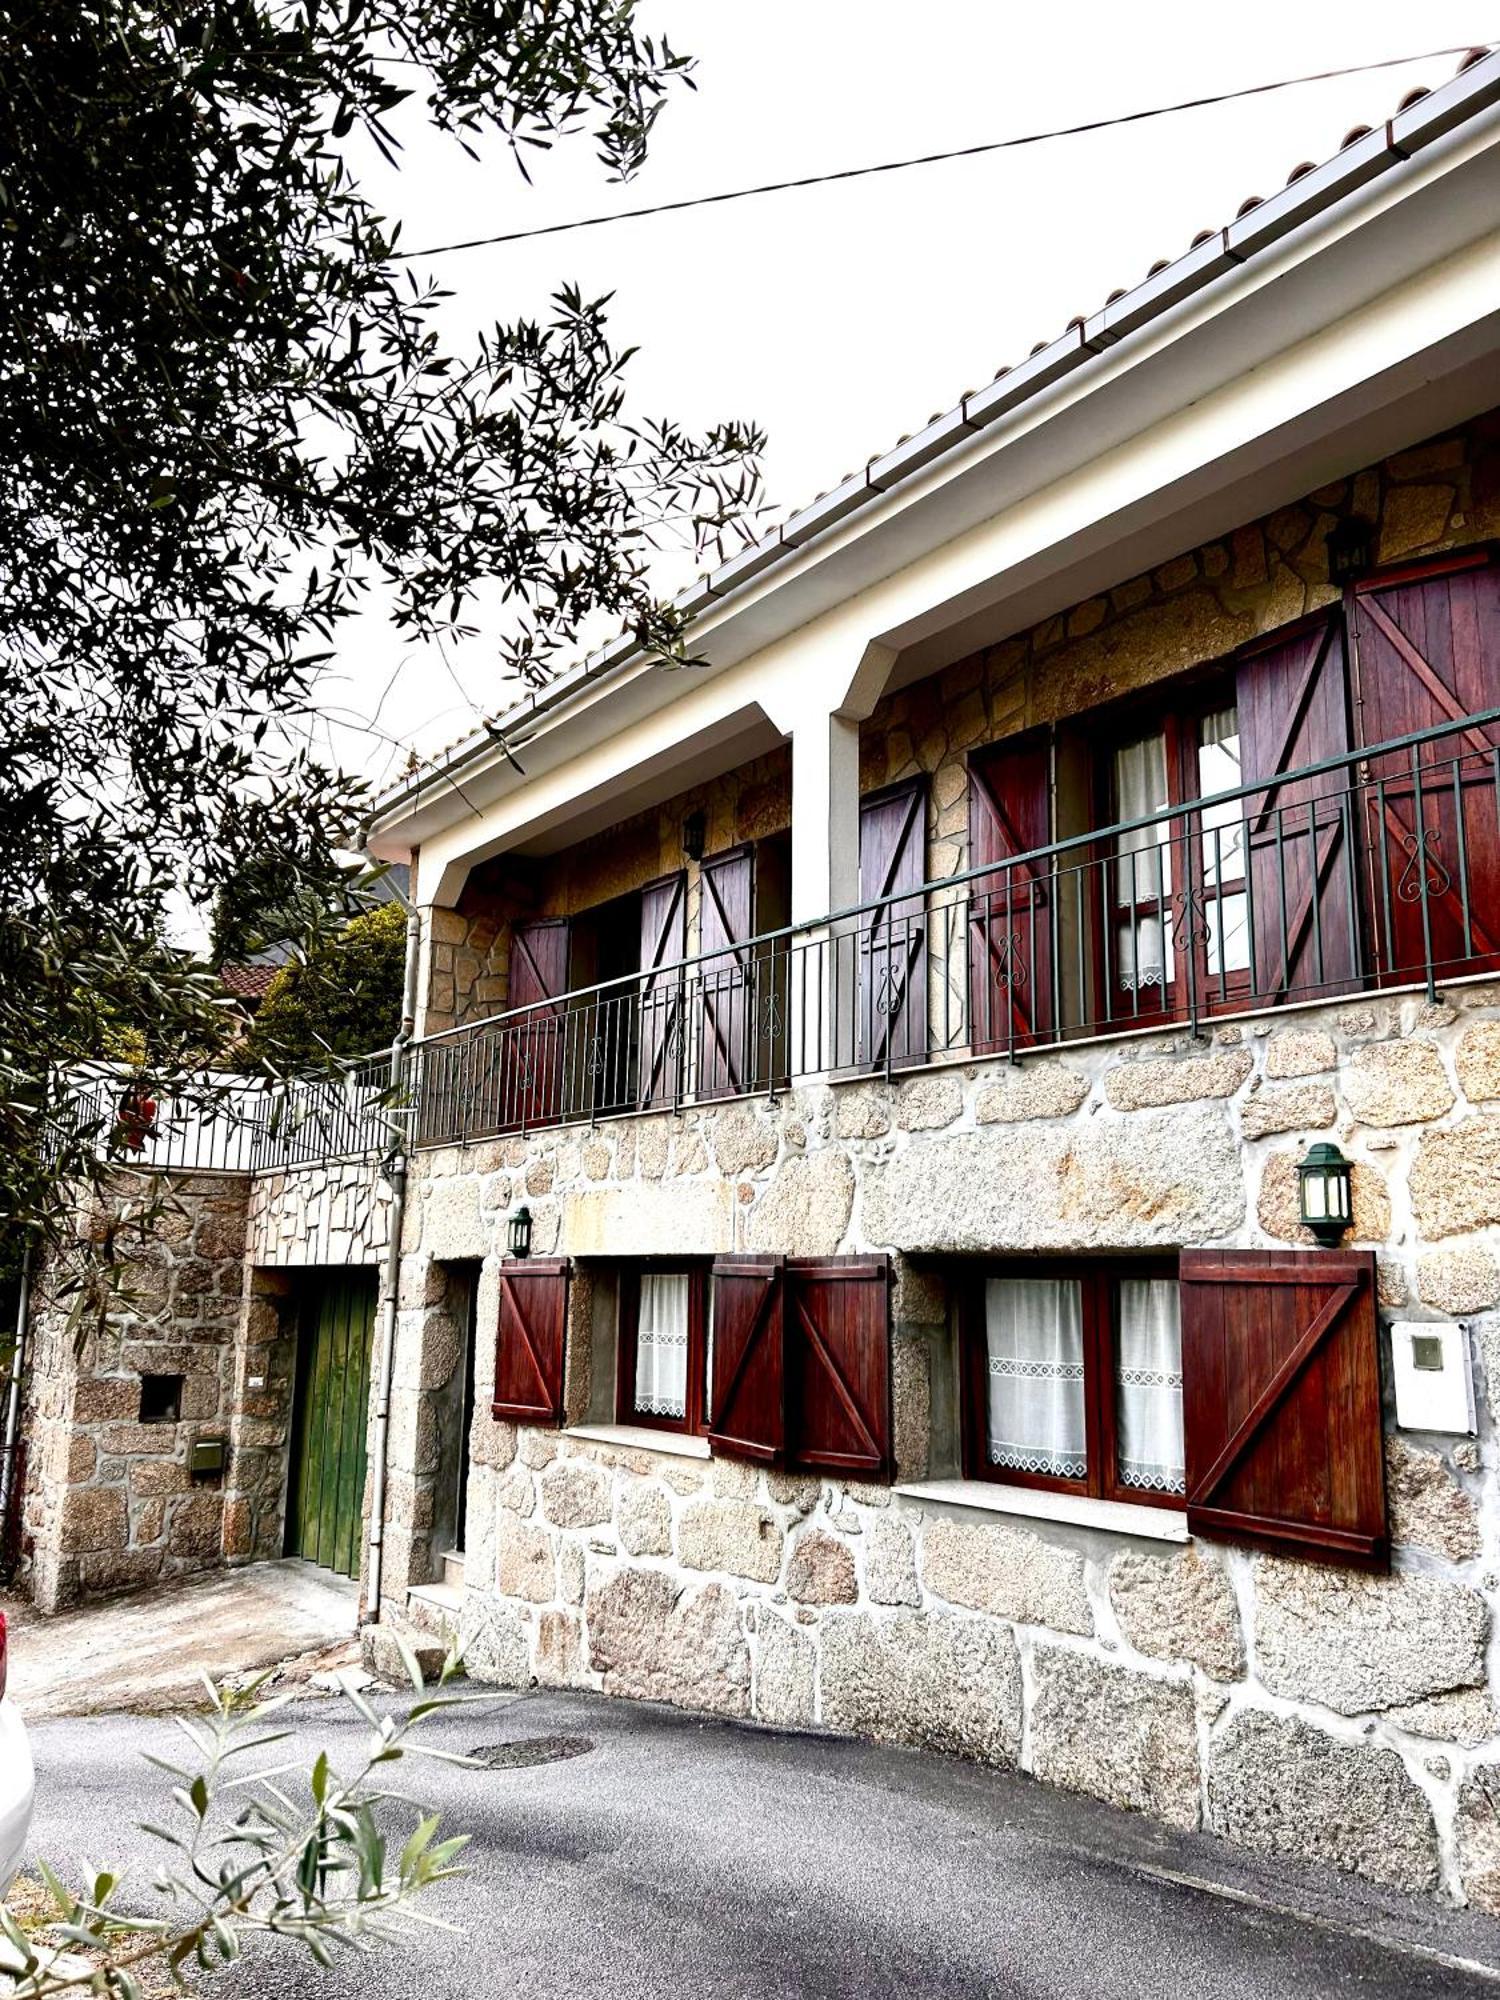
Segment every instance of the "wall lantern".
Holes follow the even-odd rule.
[[[511,1256],[520,1259],[529,1257],[531,1247],[532,1219],[528,1206],[522,1205],[511,1213],[507,1224],[508,1249]]]
[[[706,814],[702,811],[696,811],[686,817],[682,825],[682,842],[685,858],[697,862],[703,858],[706,842]]]
[[[1353,582],[1364,575],[1372,565],[1373,530],[1370,523],[1356,515],[1339,519],[1325,539],[1327,552],[1330,581],[1340,585]]]
[[[1337,1146],[1326,1142],[1319,1142],[1311,1147],[1298,1167],[1300,1218],[1322,1247],[1336,1249],[1351,1226],[1351,1165]]]

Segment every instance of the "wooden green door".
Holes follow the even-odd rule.
[[[297,1387],[289,1488],[287,1551],[346,1576],[357,1575],[360,1561],[372,1340],[376,1291],[374,1271],[346,1270],[314,1278],[305,1291],[299,1325]]]

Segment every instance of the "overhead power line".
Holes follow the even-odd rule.
[[[1153,107],[959,148],[646,205],[577,219],[396,252],[397,257],[408,259],[436,256],[599,227],[610,224],[911,169],[1064,139],[1272,93],[1301,85],[1394,68],[1495,46],[1490,43],[1470,43],[1299,75]]]

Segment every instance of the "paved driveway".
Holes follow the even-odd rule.
[[[414,1951],[319,1973],[310,1961],[267,1956],[237,1969],[219,1991],[269,2000],[494,2000],[494,1996],[630,2000],[635,1996],[790,1996],[1095,2000],[1319,2000],[1326,1995],[1458,2000],[1500,1993],[1500,1926],[1300,1869],[1262,1864],[1035,1784],[924,1755],[741,1728],[581,1694],[542,1693],[516,1698],[484,1696],[434,1729],[430,1740],[453,1750],[558,1734],[590,1739],[587,1754],[530,1768],[478,1771],[425,1762],[406,1767],[405,1783],[473,1837],[473,1874],[432,1904],[464,1934],[426,1933]],[[32,1731],[39,1777],[35,1845],[53,1861],[131,1859],[136,1881],[148,1879],[150,1843],[128,1828],[160,1795],[135,1753],[182,1743],[161,1719],[104,1717],[43,1722]],[[338,1761],[356,1751],[359,1731],[340,1702],[315,1699],[293,1708],[305,1749],[326,1743]]]

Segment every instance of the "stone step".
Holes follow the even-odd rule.
[[[442,1583],[461,1592],[464,1586],[465,1566],[465,1559],[463,1551],[449,1551],[442,1556]]]
[[[463,1590],[444,1582],[410,1586],[407,1594],[406,1619],[413,1628],[447,1644],[457,1638],[463,1601]]]

